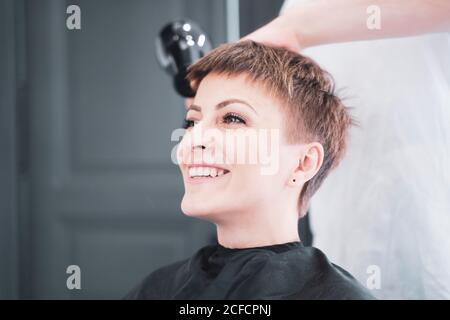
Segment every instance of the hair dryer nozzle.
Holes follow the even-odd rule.
[[[195,94],[186,79],[187,67],[202,57],[213,48],[211,43],[205,32],[195,23],[189,20],[178,20],[170,23],[164,26],[160,32],[156,40],[156,55],[159,63],[165,71],[173,77],[175,89],[181,96],[188,97],[193,97]]]

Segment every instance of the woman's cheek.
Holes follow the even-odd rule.
[[[254,136],[254,132],[248,132],[242,129],[234,130],[227,131],[224,137],[224,155],[226,160],[228,164],[233,165],[245,165],[255,163],[258,155],[254,153],[253,146],[256,144],[257,140]]]

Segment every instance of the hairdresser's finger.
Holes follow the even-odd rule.
[[[302,47],[298,40],[293,27],[279,17],[262,27],[242,38],[241,41],[250,40],[257,42],[263,43],[272,46],[283,47],[292,51],[299,52],[302,48]]]

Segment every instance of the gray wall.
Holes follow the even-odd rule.
[[[64,299],[95,298],[119,298],[146,275],[158,267],[189,256],[202,245],[214,241],[214,229],[210,224],[185,217],[179,207],[183,191],[181,177],[176,166],[170,162],[170,153],[176,142],[170,142],[170,131],[181,126],[184,115],[183,100],[175,94],[170,79],[159,67],[154,56],[154,37],[165,22],[184,17],[192,18],[207,30],[216,46],[226,41],[225,0],[134,0],[130,1],[116,0],[0,0],[0,7],[0,144],[0,298],[53,298]],[[240,4],[241,35],[247,34],[277,15],[281,1],[263,0],[242,0]],[[66,6],[77,3],[82,9],[82,30],[70,31],[65,27]],[[82,290],[68,290],[66,286],[66,267],[73,264],[80,265],[82,273]]]
[[[17,273],[18,267],[18,235],[17,220],[18,222],[16,202],[17,198],[16,153],[16,116],[15,112],[16,98],[15,41],[14,0],[0,1],[0,42],[1,46],[0,55],[0,299],[11,299],[17,297],[18,279]]]
[[[201,246],[213,240],[214,230],[210,224],[185,217],[179,207],[183,189],[179,170],[170,160],[170,153],[176,142],[169,141],[172,130],[181,126],[184,116],[183,100],[174,93],[170,78],[158,67],[154,54],[154,39],[162,25],[174,19],[188,17],[196,21],[206,29],[217,44],[225,41],[224,1],[193,0],[150,1],[138,0],[130,1],[112,0],[82,1],[40,0],[2,3],[9,11],[4,11],[9,28],[3,29],[10,44],[2,62],[9,68],[2,87],[8,94],[7,107],[2,109],[8,145],[2,148],[8,155],[2,168],[8,174],[3,186],[6,210],[2,246],[7,259],[2,259],[1,279],[7,284],[2,289],[6,297],[75,299],[84,298],[119,298],[146,275],[158,267],[189,256]],[[82,29],[71,31],[66,28],[66,7],[70,4],[79,4],[82,15]],[[73,264],[81,266],[82,290],[68,290],[66,286],[66,267]],[[14,128],[14,116],[19,126]]]
[[[277,16],[278,16],[279,12],[284,1],[282,0],[242,0],[239,2],[240,18],[240,30],[241,36],[245,36],[258,28],[269,22]]]

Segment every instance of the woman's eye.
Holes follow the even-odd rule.
[[[243,123],[241,124],[246,124],[246,122],[243,118],[238,115],[233,113],[228,113],[230,114],[225,115],[223,119],[223,122],[227,124],[238,124]]]
[[[195,121],[194,120],[190,120],[186,119],[185,118],[183,128],[186,129],[187,129],[194,126],[195,125]]]

